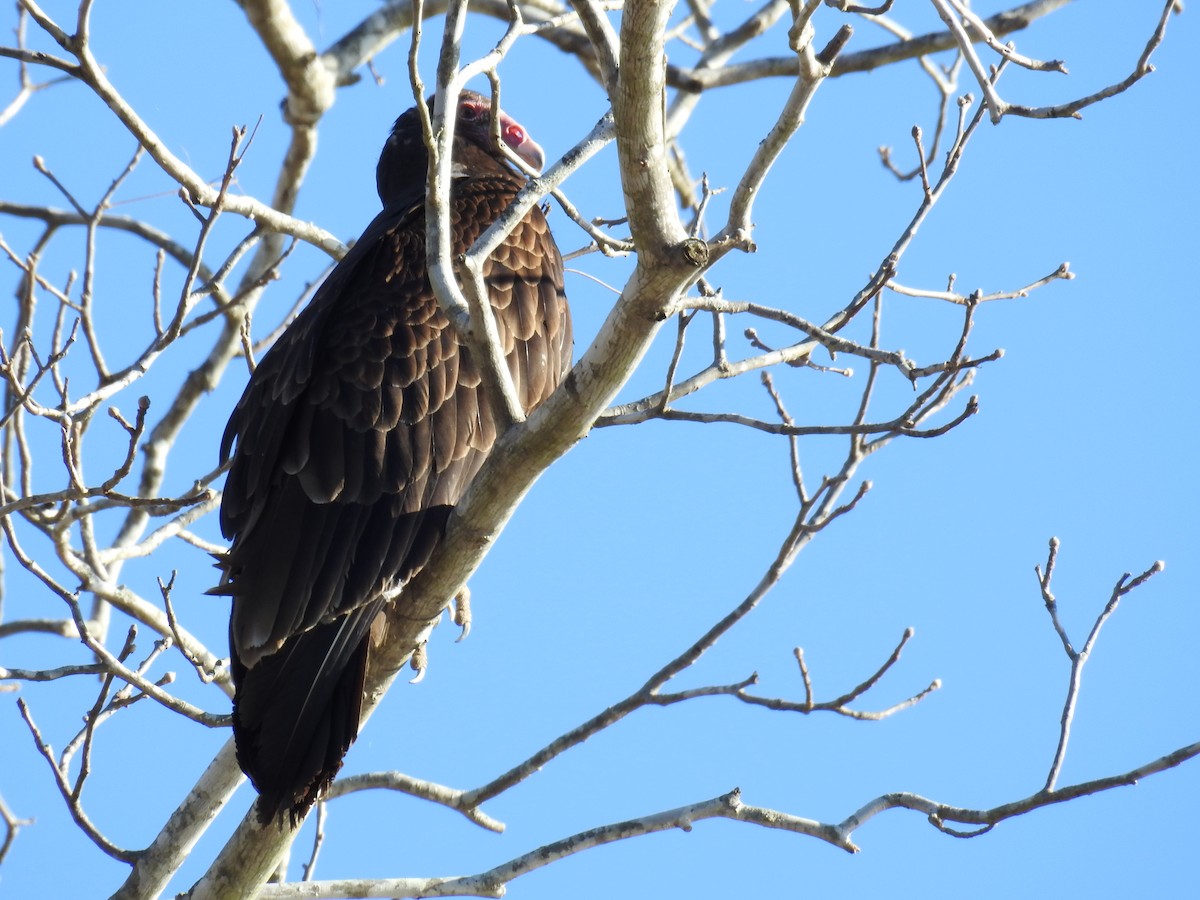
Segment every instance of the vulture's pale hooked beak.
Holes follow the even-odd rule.
[[[545,155],[543,149],[534,141],[530,138],[524,128],[506,115],[502,115],[501,122],[501,137],[510,148],[533,169],[540,174],[545,164]]]

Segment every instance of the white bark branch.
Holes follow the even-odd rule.
[[[295,882],[264,886],[257,896],[262,900],[317,900],[321,898],[425,898],[454,896],[503,897],[507,886],[517,878],[565,858],[609,843],[674,829],[690,832],[696,823],[713,818],[722,818],[813,837],[852,853],[860,852],[852,836],[871,819],[891,809],[906,809],[923,813],[938,830],[960,837],[977,836],[1009,818],[1072,799],[1131,784],[1200,755],[1200,743],[1194,743],[1120,775],[1072,785],[1055,792],[1042,792],[988,809],[971,809],[953,806],[912,793],[900,792],[881,795],[865,804],[839,823],[824,823],[775,810],[743,804],[739,789],[709,800],[587,830],[537,848],[474,876]],[[982,826],[967,833],[949,827],[947,823]]]

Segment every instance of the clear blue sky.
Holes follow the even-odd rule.
[[[681,687],[736,681],[757,670],[762,693],[802,699],[791,648],[804,646],[819,700],[847,690],[876,668],[908,626],[917,636],[865,708],[889,706],[939,677],[945,686],[919,706],[878,724],[768,712],[718,698],[638,712],[485,807],[509,827],[498,837],[437,806],[383,793],[335,802],[319,878],[472,873],[582,829],[706,799],[740,785],[746,802],[836,822],[879,793],[905,790],[960,806],[993,806],[1037,791],[1052,758],[1068,668],[1032,575],[1052,534],[1063,541],[1055,587],[1070,635],[1080,645],[1119,575],[1165,559],[1166,571],[1122,603],[1087,668],[1063,785],[1124,771],[1200,738],[1200,631],[1194,358],[1198,184],[1193,60],[1199,50],[1195,12],[1173,19],[1154,74],[1078,122],[1009,120],[980,129],[951,188],[905,259],[897,280],[924,288],[1011,290],[1069,262],[1077,278],[978,311],[973,351],[1006,350],[976,378],[981,414],[940,440],[897,442],[863,466],[875,488],[857,511],[820,535],[762,607],[681,680]],[[629,692],[742,599],[772,557],[793,516],[785,443],[730,426],[656,423],[594,432],[541,479],[473,581],[476,627],[464,644],[439,628],[424,683],[396,686],[349,755],[345,773],[391,768],[462,788],[484,782]],[[860,829],[856,857],[800,836],[718,821],[591,851],[512,883],[517,899],[882,894],[903,897],[1180,896],[1195,890],[1199,767],[1193,764],[1129,787],[1011,820],[971,842],[943,836],[913,812],[890,811]],[[879,165],[875,147],[888,143],[907,167],[914,122],[932,132],[935,92],[914,62],[826,83],[755,209],[757,254],[727,259],[709,277],[728,297],[781,306],[818,321],[845,303],[903,229],[919,200],[919,183],[900,184]],[[111,79],[179,156],[210,178],[220,176],[232,126],[263,119],[238,179],[241,190],[266,200],[287,133],[278,113],[283,85],[234,4],[97,4],[93,40]],[[126,847],[146,844],[228,734],[202,731],[144,703],[101,728],[85,803],[100,826]],[[75,831],[8,693],[0,694],[0,791],[16,815],[36,816],[0,869],[0,897],[107,895],[126,875]],[[3,200],[65,205],[29,161],[37,153],[86,204],[95,201],[132,154],[133,142],[86,88],[65,84],[39,94],[0,134]],[[351,240],[375,214],[374,160],[393,119],[410,103],[403,42],[375,61],[386,81],[344,88],[326,119],[297,213]],[[1014,39],[1026,55],[1065,58],[1072,75],[1008,73],[1001,93],[1032,106],[1058,102],[1125,77],[1141,50],[1160,4],[1072,4]],[[526,39],[502,69],[506,107],[556,159],[604,112],[604,96],[557,50]],[[788,86],[780,81],[714,91],[686,132],[691,171],[732,188]],[[127,237],[102,236],[96,300],[118,359],[146,341],[153,255]],[[215,580],[206,556],[186,547],[126,566],[121,580],[146,596],[176,566],[178,614],[222,655],[227,604],[202,594]],[[925,364],[943,358],[960,329],[960,310],[935,301],[886,296],[883,340]],[[177,492],[216,463],[217,436],[246,376],[236,364],[183,436],[167,487]],[[775,375],[794,417],[805,424],[848,419],[865,370],[852,380],[793,369]],[[146,218],[190,241],[196,231],[162,175],[147,160],[122,191],[116,212]],[[96,686],[82,679],[20,689],[56,751],[74,732]],[[621,215],[613,148],[566,186],[586,216]],[[326,264],[318,251],[301,247],[256,314],[260,336]],[[83,661],[83,649],[60,639],[25,637],[0,642],[0,665],[54,666]],[[5,552],[5,621],[62,612]],[[295,4],[318,46],[325,47],[376,3]],[[607,313],[613,295],[580,273],[567,276],[581,349]],[[252,800],[245,786],[195,851],[175,890],[195,880]],[[115,400],[128,415],[142,392],[164,401],[200,346]],[[690,404],[770,415],[756,378]],[[673,326],[622,396],[631,400],[661,385]],[[82,243],[78,229],[55,240],[43,266],[61,284]],[[179,692],[214,712],[228,709],[221,694],[198,686],[176,654]],[[17,269],[0,259],[1,327],[10,346]],[[619,286],[629,265],[586,256],[571,267]],[[896,14],[917,31],[937,25],[927,4],[897,2]],[[810,478],[842,450],[832,438],[804,448]],[[27,253],[35,228],[0,216],[0,235]],[[563,250],[581,246],[583,237],[557,209],[550,217]],[[247,230],[231,216],[213,239],[219,252]],[[849,50],[881,43],[884,35],[860,24]],[[15,65],[2,62],[0,104],[16,89]],[[498,34],[494,22],[471,19],[481,49]],[[703,364],[703,326],[683,366]],[[61,475],[47,464],[39,490],[60,487]],[[775,28],[769,53],[784,53],[784,25]],[[716,9],[727,28],[748,8]],[[838,18],[827,8],[817,18],[826,37]],[[48,3],[49,12],[69,22],[70,4]],[[726,196],[715,198],[710,222],[720,222]]]

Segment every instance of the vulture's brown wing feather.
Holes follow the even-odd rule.
[[[222,529],[232,540],[220,591],[234,597],[229,636],[237,694],[234,713],[239,761],[262,795],[258,813],[265,822],[284,809],[301,816],[333,777],[357,732],[371,623],[383,606],[383,593],[402,584],[430,558],[451,511],[495,442],[497,428],[476,367],[435,300],[426,273],[423,216],[418,207],[381,214],[259,365],[230,421],[222,449],[233,458],[222,507]],[[571,334],[562,281],[562,262],[541,212],[534,209],[486,264],[484,275],[509,367],[523,405],[531,410],[558,384],[570,360]],[[522,182],[494,162],[482,175],[457,180],[452,197],[453,252],[462,254],[510,203]]]

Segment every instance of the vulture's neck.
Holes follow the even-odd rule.
[[[423,197],[428,167],[428,156],[420,131],[396,131],[390,138],[380,159],[377,170],[377,187],[380,198],[385,208],[411,204]],[[472,141],[456,135],[453,153],[452,176],[455,180],[492,175],[507,174],[515,178],[515,174],[508,164],[494,152]]]

